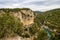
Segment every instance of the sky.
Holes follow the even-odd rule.
[[[29,8],[35,11],[45,11],[54,9],[59,8],[60,8],[60,0],[0,0],[0,8]]]

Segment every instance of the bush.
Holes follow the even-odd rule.
[[[47,40],[47,33],[43,32],[45,31],[40,31],[37,36],[36,40]]]

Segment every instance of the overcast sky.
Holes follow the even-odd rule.
[[[35,11],[45,11],[57,8],[60,8],[60,0],[0,0],[0,8],[29,8]]]

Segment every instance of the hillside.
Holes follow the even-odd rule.
[[[45,23],[46,25],[49,25],[50,22],[51,24],[56,26],[59,27],[60,25],[59,26],[60,22],[60,10],[59,9],[55,9],[53,10],[47,11],[40,14],[37,14],[37,18],[41,20],[38,20],[42,23],[46,22]],[[48,23],[49,24],[47,24],[47,23]]]
[[[10,8],[4,9],[5,8],[1,9],[0,8],[0,13],[9,13],[11,15],[16,17],[20,19],[23,24],[23,25],[28,25],[32,23],[33,23],[34,19],[34,16],[33,11],[28,8],[21,8],[9,9]],[[27,23],[28,23],[29,24],[27,24]]]
[[[0,40],[10,40],[8,39],[13,40],[60,40],[59,37],[60,39],[59,35],[60,37],[60,9],[55,9],[44,12],[38,12],[40,11],[35,12],[37,11],[32,11],[31,9],[27,8],[23,8],[19,9],[21,8],[9,9],[10,8],[6,9],[2,8],[4,9],[0,9]]]
[[[47,11],[40,14],[37,14],[37,16],[35,20],[35,21],[37,24],[37,25],[41,26],[39,25],[44,25],[48,27],[50,29],[54,31],[55,31],[57,32],[52,32],[52,35],[56,35],[54,37],[52,36],[51,40],[59,40],[60,36],[59,38],[60,34],[60,9],[52,9],[54,10]]]
[[[25,29],[29,27],[30,25],[34,23],[34,12],[28,8],[20,8],[22,9],[18,8],[12,9],[6,8],[8,9],[2,8],[4,9],[0,9],[0,38],[5,38],[6,36],[6,38],[18,36],[19,38],[19,36],[24,37],[25,33]],[[5,40],[9,40],[7,39],[2,39]],[[11,38],[11,40],[12,40],[12,39]]]

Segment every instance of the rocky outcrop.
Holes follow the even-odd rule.
[[[14,13],[14,16],[19,18],[23,24],[24,26],[29,25],[33,23],[34,23],[34,14],[32,10],[21,10],[17,13]]]
[[[8,13],[12,16],[19,19],[20,21],[20,23],[22,23],[24,27],[24,28],[29,27],[30,27],[30,25],[34,23],[34,17],[35,19],[34,14],[34,12],[32,10],[25,8],[21,9],[0,9],[0,15],[5,14],[3,13]],[[33,37],[28,38],[24,38],[19,36],[14,36],[16,37],[8,37],[1,39],[0,40],[33,40]],[[28,30],[27,32],[29,33]],[[26,32],[25,31],[25,33],[26,33]]]
[[[22,22],[24,26],[29,25],[33,23],[34,23],[34,12],[28,8],[20,8],[22,9],[17,8],[15,9],[0,9],[0,14],[3,13],[8,13],[12,14],[12,16],[19,18],[21,22]]]

